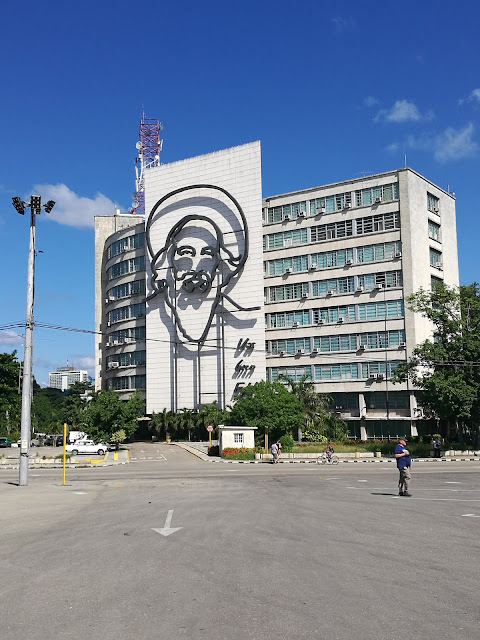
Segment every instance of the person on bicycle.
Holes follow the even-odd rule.
[[[334,453],[334,448],[332,444],[333,443],[328,443],[327,448],[326,446],[325,452],[329,461],[331,461],[332,457],[332,456]]]

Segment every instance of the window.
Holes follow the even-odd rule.
[[[127,297],[130,295],[141,294],[145,294],[145,280],[136,280],[114,287],[108,291],[108,296],[117,299]]]
[[[378,198],[381,201],[390,201],[399,198],[398,183],[392,183],[375,187],[367,188],[355,191],[355,202],[357,207],[370,205],[376,202]]]
[[[390,272],[383,272],[371,274],[366,274],[358,276],[358,286],[362,287],[366,290],[371,290],[378,286],[389,288],[399,287],[402,286],[402,271],[392,271]]]
[[[357,248],[357,262],[362,263],[396,258],[397,254],[401,253],[401,241],[396,241],[394,242],[390,242],[368,245]]]
[[[430,253],[429,257],[431,266],[441,269],[442,267],[442,253],[432,248],[430,248]]]
[[[298,217],[300,212],[306,214],[306,201],[296,203],[268,208],[267,216],[267,220],[269,223],[280,222],[283,220],[286,215],[290,215],[294,219]]]
[[[317,309],[313,310],[313,320],[314,324],[320,321],[327,323],[338,323],[340,321],[355,321],[355,305],[347,305],[345,306],[340,306]]]
[[[439,283],[443,283],[443,280],[440,278],[436,277],[432,275],[431,278],[431,290],[433,291]]]
[[[307,229],[296,229],[277,233],[266,235],[268,250],[290,246],[294,245],[307,243]]]
[[[346,293],[355,291],[354,276],[348,276],[350,277],[334,278],[312,282],[313,292],[313,296],[324,296],[330,291],[337,293]]]
[[[114,265],[108,269],[108,278],[109,280],[131,272],[140,271],[145,270],[145,256],[139,256],[129,260],[123,261]]]
[[[126,238],[121,239],[111,244],[108,250],[108,258],[113,257],[130,249],[133,249],[144,246],[145,235],[143,231],[141,233],[130,236]]]
[[[346,392],[344,393],[336,393],[328,394],[331,396],[330,411],[348,410],[352,410],[359,409],[359,402],[358,393]]]
[[[346,335],[314,337],[314,347],[318,349],[321,352],[351,351],[357,350],[357,334],[344,334]]]
[[[311,263],[315,265],[319,269],[327,268],[346,265],[347,260],[353,260],[353,249],[344,249],[341,250],[322,252],[311,254]]]
[[[367,379],[379,374],[385,376],[386,370],[389,379],[392,376],[397,366],[399,366],[403,361],[393,361],[386,363],[383,360],[378,362],[361,363],[361,377]]]
[[[376,349],[390,347],[398,347],[400,343],[405,342],[405,330],[391,330],[386,333],[384,332],[371,332],[360,334],[359,339],[359,344],[372,349]]]
[[[400,219],[399,212],[394,212],[390,213],[387,213],[355,219],[356,227],[356,234],[361,235],[369,233],[398,229],[400,228]]]
[[[354,379],[358,378],[358,363],[349,363],[347,364],[336,364],[314,365],[314,380],[333,380]]]
[[[310,312],[306,310],[304,311],[284,312],[267,314],[267,327],[269,322],[271,328],[292,327],[295,322],[298,326],[311,324],[310,319]]]
[[[344,221],[311,227],[311,242],[317,242],[332,239],[345,237],[353,235],[353,224],[352,220],[346,220]]]
[[[427,193],[427,207],[428,211],[438,214],[440,213],[439,204],[439,198],[429,193]]]
[[[278,354],[282,352],[289,355],[294,355],[301,351],[308,353],[311,351],[311,342],[310,338],[298,338],[294,339],[278,340],[274,340],[270,342],[270,350],[267,346],[267,351],[269,351],[273,354]]]
[[[440,232],[440,225],[430,220],[428,222],[428,232],[429,238],[439,242],[441,241]]]
[[[237,444],[243,444],[244,442],[244,434],[242,433],[234,433],[234,443]]]
[[[305,295],[308,295],[309,289],[308,283],[301,283],[297,284],[291,284],[269,287],[268,292],[269,290],[268,302],[275,302],[289,300],[298,299]]]
[[[358,305],[358,320],[367,320],[382,319],[386,317],[403,317],[404,311],[403,300],[393,300],[395,301],[379,302],[373,302],[361,304]]]
[[[273,382],[278,381],[280,375],[285,376],[292,380],[296,381],[300,380],[304,376],[311,376],[311,366],[293,366],[291,367],[273,367],[267,370],[267,377]]]
[[[365,393],[365,400],[367,409],[386,409],[387,404],[386,399],[386,393],[383,391],[377,391],[373,392],[369,392]],[[399,392],[388,392],[388,405],[390,409],[405,409],[409,408],[409,403],[408,392],[403,391]]]

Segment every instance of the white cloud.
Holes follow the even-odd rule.
[[[480,103],[480,88],[477,88],[472,91],[469,97],[469,99]]]
[[[23,345],[24,339],[22,336],[11,330],[2,330],[0,333],[0,344],[7,345]]]
[[[335,31],[337,35],[342,33],[348,31],[355,29],[355,21],[350,17],[334,16],[336,17],[331,18],[331,21],[334,26]]]
[[[49,184],[42,185],[34,185],[33,192],[41,195],[43,203],[50,199],[55,201],[55,205],[51,213],[45,216],[61,224],[77,227],[94,227],[94,215],[114,215],[117,204],[103,194],[99,193],[93,198],[82,197],[77,194],[64,184],[51,185]]]
[[[90,377],[94,377],[95,362],[95,358],[92,356],[73,356],[73,364],[79,369],[83,370],[87,370]]]
[[[367,96],[364,100],[363,102],[365,106],[370,107],[377,106],[375,105],[379,104],[379,100],[372,96]]]
[[[411,122],[430,119],[434,116],[430,110],[426,115],[422,115],[418,108],[414,103],[407,100],[399,100],[389,109],[383,109],[379,111],[375,117],[374,121],[384,121],[396,123]]]
[[[405,143],[407,147],[424,151],[432,151],[435,159],[440,162],[446,162],[452,160],[457,160],[475,155],[478,149],[478,144],[473,138],[475,130],[473,123],[469,123],[463,129],[456,129],[449,127],[439,133],[429,134],[425,133],[418,137],[412,136],[408,136]],[[393,149],[395,145],[389,145]]]

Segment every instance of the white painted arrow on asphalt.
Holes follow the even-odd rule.
[[[166,519],[165,524],[163,528],[151,528],[156,532],[166,537],[178,531],[184,527],[170,527],[171,522],[173,514],[173,510],[169,510]]]

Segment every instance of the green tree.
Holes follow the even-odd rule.
[[[16,356],[16,350],[11,353],[0,353],[0,433],[9,436],[16,436],[20,429],[21,397],[18,393],[19,374],[21,365]]]
[[[60,433],[62,430],[65,398],[61,390],[48,387],[42,388],[34,381],[33,389],[32,410],[32,424],[36,432],[53,433]]]
[[[408,298],[408,304],[410,309],[431,321],[433,328],[433,337],[416,346],[409,361],[396,369],[394,381],[404,381],[407,377],[411,379],[414,385],[422,390],[421,403],[426,413],[431,414],[446,422],[459,440],[463,441],[464,435],[472,439],[477,447],[480,416],[480,289],[477,283],[457,288],[448,286],[441,282],[431,291],[420,290]]]
[[[303,407],[295,395],[288,391],[283,384],[276,382],[262,381],[243,388],[228,417],[229,424],[234,425],[258,426],[259,432],[263,436],[264,427],[268,425],[270,439],[279,439],[282,435],[296,433],[304,421]]]
[[[114,391],[100,391],[92,395],[86,406],[82,415],[82,424],[93,439],[100,440],[110,440],[111,435],[121,429],[125,431],[127,438],[133,435],[137,427],[137,418],[143,415],[144,407],[143,401],[138,394],[134,393],[127,401],[122,401]]]
[[[69,386],[68,390],[63,393],[63,403],[61,415],[61,423],[65,422],[72,427],[85,427],[85,419],[84,412],[90,400],[94,394],[94,385],[89,381],[85,382],[77,382]]]

